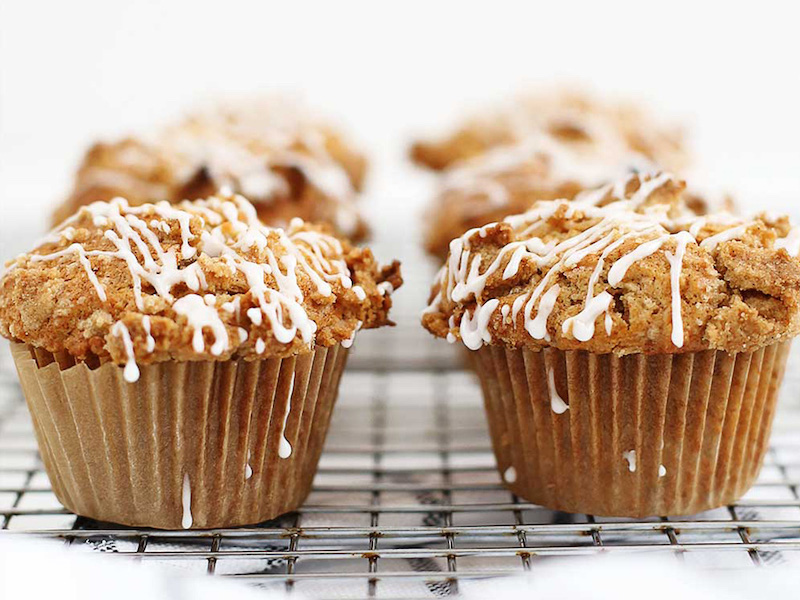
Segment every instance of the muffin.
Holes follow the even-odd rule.
[[[189,202],[132,205],[122,199],[84,206],[31,251],[11,261],[0,282],[0,333],[12,341],[12,352],[34,425],[41,456],[57,497],[68,510],[97,520],[164,529],[227,527],[264,521],[299,507],[310,490],[349,349],[358,330],[388,325],[392,291],[402,284],[397,262],[381,267],[371,253],[295,218],[285,230],[262,225],[251,203],[236,195]]]
[[[86,154],[77,172],[72,193],[54,212],[52,224],[58,224],[82,206],[95,201],[107,201],[121,195],[132,205],[164,200],[174,203],[187,199],[203,198],[222,191],[241,193],[253,202],[262,221],[271,225],[284,226],[295,216],[310,222],[330,224],[341,235],[357,241],[365,237],[367,230],[355,203],[356,193],[362,188],[367,162],[334,128],[311,117],[308,112],[289,104],[287,99],[273,98],[267,100],[226,104],[192,114],[149,135],[128,137],[115,142],[95,144]]]
[[[472,228],[526,211],[538,200],[572,199],[581,192],[600,187],[627,174],[652,172],[656,167],[642,155],[627,153],[618,156],[583,150],[560,142],[547,134],[533,135],[519,144],[494,148],[479,156],[458,164],[443,172],[437,193],[425,216],[424,239],[426,252],[441,261],[446,257],[450,241]]]
[[[691,514],[735,501],[753,484],[764,456],[791,340],[800,330],[800,231],[790,227],[788,219],[763,216],[745,219],[726,213],[695,217],[682,206],[683,186],[677,186],[657,204],[646,201],[670,179],[662,176],[631,185],[612,186],[601,200],[539,202],[529,211],[468,232],[451,242],[450,254],[438,277],[422,321],[428,331],[453,343],[460,340],[473,354],[484,396],[493,446],[500,471],[510,490],[529,501],[562,511],[629,517]]]
[[[561,143],[583,152],[620,155],[627,153],[640,154],[663,168],[674,170],[683,169],[689,161],[683,131],[677,127],[660,123],[643,108],[631,102],[616,102],[600,99],[580,90],[551,90],[520,96],[495,109],[469,119],[450,134],[438,139],[419,141],[412,146],[410,156],[417,164],[438,171],[483,154],[495,148],[524,141],[532,135],[546,134]]]

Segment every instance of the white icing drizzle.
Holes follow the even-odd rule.
[[[551,367],[547,367],[547,376],[548,390],[550,398],[552,411],[557,414],[563,414],[569,407],[560,396],[557,391],[555,383],[554,371]]]
[[[576,315],[565,320],[562,324],[562,331],[566,334],[571,332],[573,337],[580,341],[588,341],[594,336],[595,326],[595,320],[599,316],[607,311],[613,298],[608,292],[602,291],[598,296],[594,297],[586,303],[582,311]]]
[[[631,450],[623,453],[623,458],[627,461],[628,465],[628,469],[631,473],[636,471],[636,454],[635,450]]]
[[[676,249],[674,253],[666,252],[665,254],[670,264],[671,296],[671,307],[672,327],[671,340],[676,347],[682,347],[684,343],[684,332],[683,323],[681,315],[681,304],[680,277],[682,269],[682,262],[687,244],[695,241],[694,237],[688,232],[680,232],[675,235],[676,243]]]
[[[493,313],[499,304],[499,300],[492,299],[474,311],[472,318],[467,311],[461,321],[460,328],[461,338],[466,346],[471,350],[476,350],[484,344],[491,342],[491,336],[488,331],[487,324]]]
[[[155,340],[151,333],[151,323],[150,318],[147,314],[142,317],[142,325],[146,335],[146,351],[151,354],[155,348]]]
[[[291,411],[293,390],[294,390],[294,378],[291,379],[287,400],[287,406],[282,425],[281,433],[281,437],[279,445],[279,458],[286,459],[290,457],[292,452],[292,447],[285,435],[287,422]]]
[[[719,243],[732,240],[744,234],[750,225],[749,223],[745,223],[723,231],[707,238],[702,241],[699,245],[703,248],[713,251]]]
[[[515,469],[513,466],[509,466],[505,471],[503,475],[504,480],[508,483],[515,483],[517,478],[517,474]]]
[[[357,333],[361,328],[364,322],[360,321],[357,321],[357,324],[350,337],[346,339],[341,342],[342,347],[349,349],[352,345],[355,339]]]
[[[619,285],[630,267],[636,262],[644,258],[653,254],[660,249],[669,236],[663,236],[642,244],[616,261],[609,270],[607,277],[609,285],[615,287]]]
[[[593,188],[612,178],[620,177],[631,171],[649,171],[654,168],[653,163],[642,155],[629,150],[618,136],[607,136],[606,143],[588,152],[586,147],[580,147],[560,140],[544,131],[539,130],[526,133],[525,138],[512,144],[496,147],[476,157],[455,165],[447,171],[442,182],[442,196],[454,191],[485,198],[490,205],[500,207],[508,205],[510,189],[537,191],[546,186],[552,187],[568,182],[573,182],[584,188]],[[659,181],[650,184],[655,188],[663,184]],[[650,193],[646,190],[642,190],[643,196]]]
[[[182,508],[183,512],[182,517],[182,525],[183,529],[190,529],[193,523],[193,519],[191,509],[191,486],[188,473],[184,474],[182,489]]]
[[[547,320],[554,307],[560,291],[560,286],[556,283],[543,295],[539,303],[538,311],[535,318],[526,322],[525,327],[526,329],[534,339],[545,339],[549,341],[550,337],[547,328]]]
[[[239,195],[228,198],[213,197],[206,200],[174,205],[163,202],[152,205],[131,206],[123,199],[90,204],[66,221],[44,241],[56,243],[66,231],[72,231],[77,220],[88,213],[93,223],[106,228],[102,235],[115,246],[113,250],[88,250],[77,242],[53,253],[22,255],[12,267],[22,260],[36,262],[60,260],[75,255],[101,301],[107,302],[106,291],[93,270],[92,260],[124,262],[131,277],[134,300],[139,311],[145,311],[144,283],[157,296],[166,301],[178,315],[182,315],[193,330],[192,347],[199,354],[205,351],[204,330],[214,337],[208,352],[217,357],[233,349],[223,315],[240,315],[240,300],[238,296],[216,307],[216,295],[204,292],[208,289],[203,261],[191,260],[201,255],[243,276],[256,306],[248,309],[245,315],[257,326],[267,321],[276,340],[287,345],[298,336],[307,345],[313,344],[317,327],[303,306],[302,277],[322,296],[332,296],[332,282],[338,282],[346,289],[352,289],[359,301],[366,302],[366,292],[359,286],[353,286],[349,268],[341,257],[342,247],[337,238],[313,231],[302,231],[303,222],[295,218],[286,230],[267,227],[261,224],[252,205]],[[127,356],[126,379],[134,382],[138,373],[130,331],[119,321],[110,332],[122,338]],[[160,238],[165,230],[180,231],[180,249],[165,249]],[[145,352],[152,353],[156,344],[151,332],[150,315],[143,315],[142,324],[146,337]],[[172,295],[177,285],[191,292],[177,299]],[[383,295],[393,292],[391,284],[385,282],[378,287]],[[236,328],[240,344],[247,339],[247,330]],[[267,243],[269,238],[276,240],[281,252],[274,251]],[[246,251],[257,251],[259,259],[248,258]]]
[[[550,339],[547,323],[562,290],[558,277],[595,256],[594,268],[589,278],[585,302],[578,312],[561,323],[561,333],[584,343],[595,336],[595,320],[603,314],[606,335],[610,335],[613,328],[611,288],[619,287],[633,264],[662,252],[670,267],[672,342],[675,347],[684,347],[684,333],[681,306],[681,275],[688,244],[697,244],[696,237],[708,223],[726,229],[702,241],[700,248],[711,251],[720,243],[740,237],[752,224],[725,213],[697,218],[680,212],[677,217],[669,217],[668,205],[647,205],[642,213],[639,208],[656,192],[675,178],[667,173],[653,176],[633,175],[640,181],[637,190],[625,198],[631,177],[606,186],[600,194],[596,191],[579,195],[575,201],[541,201],[525,214],[508,217],[503,221],[514,229],[515,239],[488,257],[473,250],[473,242],[482,240],[498,224],[492,223],[469,231],[451,242],[448,260],[437,275],[439,289],[424,312],[436,313],[445,305],[462,304],[464,308],[456,319],[450,318],[447,338],[451,343],[459,337],[467,347],[474,350],[492,341],[489,325],[494,312],[499,309],[503,323],[524,328],[533,339]],[[517,279],[522,265],[527,262],[542,272],[534,289],[508,298],[482,298],[487,281]],[[548,220],[559,211],[567,218],[579,217],[591,221],[587,228],[567,238],[544,240],[537,236],[548,232]],[[789,253],[800,252],[800,231],[799,227],[775,242],[775,248],[786,248]],[[630,248],[607,267],[606,284],[602,280],[609,255],[626,244]],[[595,205],[610,195],[617,200],[600,207]]]
[[[666,467],[662,464],[659,467],[658,474],[659,478],[665,477],[667,473]]]
[[[229,346],[227,330],[216,309],[206,303],[205,299],[195,294],[189,294],[175,301],[172,307],[179,315],[185,316],[189,324],[194,330],[192,343],[194,351],[198,353],[203,353],[205,349],[205,343],[202,331],[205,327],[209,328],[215,337],[215,341],[210,350],[213,355],[220,356]]]
[[[123,322],[118,321],[111,327],[111,334],[120,336],[127,356],[127,361],[123,371],[123,377],[127,382],[132,383],[137,382],[140,376],[140,371],[136,363],[135,358],[133,344],[130,336],[130,332]]]
[[[247,461],[245,468],[245,480],[249,480],[252,476],[253,474],[253,470],[250,464],[251,456],[251,452],[252,451],[248,450]]]
[[[74,243],[65,249],[60,251],[45,255],[30,255],[30,261],[37,262],[51,260],[74,253],[78,256],[79,261],[84,269],[97,294],[101,301],[107,301],[107,296],[104,288],[100,283],[92,269],[91,264],[87,257],[87,253],[81,244]]]

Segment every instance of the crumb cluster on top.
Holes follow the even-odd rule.
[[[351,243],[295,218],[285,230],[267,226],[260,221],[254,206],[238,195],[172,203],[133,205],[121,198],[82,207],[34,249],[10,262],[0,282],[0,334],[54,353],[65,352],[80,360],[98,359],[129,365],[170,360],[222,360],[230,358],[283,357],[338,343],[349,345],[357,330],[387,325],[392,291],[402,283],[397,262],[380,267],[369,249],[354,247]]]
[[[175,203],[187,199],[203,198],[219,192],[241,193],[255,205],[262,220],[271,225],[286,225],[294,217],[330,225],[340,234],[357,241],[365,237],[367,228],[359,213],[355,200],[363,184],[367,166],[366,159],[331,125],[313,116],[309,110],[284,97],[268,97],[255,100],[223,103],[188,115],[151,133],[127,137],[117,141],[97,143],[87,152],[77,173],[72,193],[55,211],[52,222],[57,225],[81,206],[122,196],[132,205],[164,200]]]

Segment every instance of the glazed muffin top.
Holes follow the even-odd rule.
[[[262,225],[251,203],[237,195],[171,204],[165,202],[132,206],[122,198],[83,207],[31,251],[10,262],[0,282],[0,334],[54,353],[65,352],[78,359],[106,358],[135,372],[135,364],[172,360],[213,360],[284,357],[339,343],[349,346],[357,330],[387,325],[392,291],[402,284],[398,262],[381,268],[369,249],[358,248],[296,218],[286,230]]]
[[[659,123],[641,107],[629,102],[603,101],[581,91],[561,90],[521,96],[496,109],[469,119],[454,132],[438,140],[421,141],[412,145],[411,158],[419,164],[437,170],[443,170],[457,163],[480,155],[494,148],[523,141],[533,134],[546,134],[559,141],[583,152],[592,152],[597,155],[620,157],[631,152],[641,154],[662,168],[677,170],[684,168],[688,161],[683,133],[679,128]]]
[[[424,237],[426,251],[442,260],[446,256],[450,241],[469,229],[500,220],[506,216],[524,212],[538,200],[571,199],[581,191],[598,187],[632,172],[646,172],[654,170],[654,165],[643,155],[631,152],[599,154],[592,149],[565,143],[546,133],[538,133],[517,144],[492,148],[485,153],[457,164],[444,172],[432,205],[426,215]]]
[[[365,237],[366,228],[354,202],[357,190],[362,187],[367,161],[331,127],[311,117],[309,112],[290,105],[286,99],[273,98],[260,101],[224,104],[196,113],[146,136],[125,138],[116,142],[95,144],[86,154],[78,171],[72,194],[54,213],[53,221],[58,224],[82,206],[98,200],[106,201],[122,195],[133,205],[163,200],[174,202],[205,197],[221,191],[242,193],[254,203],[262,220],[273,225],[284,226],[294,217],[330,224],[341,234],[355,240]]]
[[[636,176],[578,196],[573,202],[561,200],[538,202],[530,211],[468,232],[451,242],[449,255],[437,278],[422,323],[432,333],[453,342],[459,339],[472,350],[491,343],[536,349],[549,346],[565,350],[582,349],[597,353],[675,353],[714,349],[732,353],[759,348],[800,332],[800,230],[791,227],[787,218],[764,215],[746,220],[725,212],[699,217],[690,213],[683,202],[684,184],[666,173],[650,176]]]

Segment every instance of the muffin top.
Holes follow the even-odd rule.
[[[562,90],[523,95],[496,109],[470,119],[449,135],[437,140],[421,141],[412,146],[411,158],[419,164],[437,170],[445,169],[457,163],[480,155],[494,148],[523,141],[534,134],[546,134],[565,144],[584,152],[592,152],[599,156],[620,156],[632,152],[643,155],[661,167],[675,170],[684,168],[688,160],[682,131],[676,127],[660,124],[642,108],[632,103],[604,101],[580,91]]]
[[[308,112],[291,105],[284,99],[274,98],[257,102],[226,104],[192,114],[149,135],[94,145],[85,156],[77,174],[72,195],[54,212],[53,219],[56,224],[76,211],[78,207],[99,200],[107,201],[116,196],[123,196],[133,205],[162,200],[173,202],[204,197],[221,191],[241,193],[254,202],[262,221],[282,227],[294,217],[330,224],[341,234],[351,239],[362,239],[367,231],[355,205],[355,192],[361,188],[366,168],[365,158],[347,144],[333,128],[312,118]]]
[[[238,195],[171,204],[164,202],[132,206],[122,198],[83,207],[31,251],[10,262],[0,282],[0,334],[54,353],[65,352],[82,361],[96,357],[127,365],[128,374],[138,373],[135,364],[165,361],[247,359],[290,356],[308,351],[316,346],[349,345],[358,330],[390,324],[391,292],[402,284],[398,262],[381,268],[369,249],[360,248],[295,218],[286,230],[266,226],[259,222],[253,205]]]
[[[563,200],[538,202],[530,211],[469,231],[451,242],[449,255],[437,278],[422,323],[429,331],[454,343],[458,338],[473,351],[488,343],[536,349],[549,346],[565,350],[586,350],[596,353],[676,353],[714,349],[732,353],[753,350],[800,332],[800,230],[791,227],[787,218],[764,215],[746,220],[725,212],[699,217],[690,213],[683,202],[684,184],[666,173],[649,176],[635,176],[576,197],[573,202]]]
[[[478,156],[461,162],[444,172],[436,195],[425,221],[425,244],[427,252],[441,259],[446,256],[450,241],[469,229],[500,220],[506,216],[525,212],[538,200],[571,199],[581,191],[598,187],[632,172],[649,172],[655,169],[653,163],[643,155],[629,151],[618,153],[597,153],[595,149],[566,143],[547,133],[537,133],[516,144],[493,148]]]

